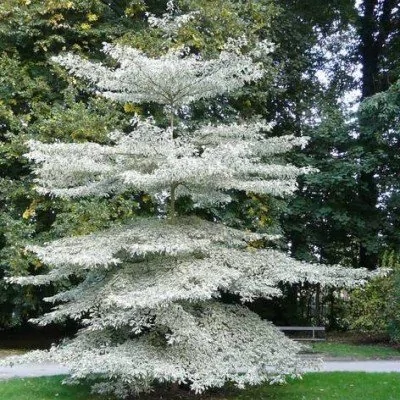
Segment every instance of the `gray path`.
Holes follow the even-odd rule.
[[[375,372],[400,372],[400,360],[383,360],[349,361],[334,361],[330,360],[325,362],[322,371],[328,372],[339,371],[352,371]],[[10,367],[0,367],[0,380],[8,379],[18,377],[29,377],[46,376],[66,374],[68,373],[68,369],[55,364],[48,364],[36,365],[22,365]]]
[[[325,361],[323,371],[330,372],[336,371],[373,372],[400,372],[400,360],[376,360],[354,361],[335,361],[331,360],[329,361]]]
[[[11,367],[0,367],[0,380],[8,379],[17,377],[21,378],[26,377],[31,377],[48,376],[66,374],[68,373],[68,369],[59,365],[55,364],[29,364],[25,365],[19,365]]]

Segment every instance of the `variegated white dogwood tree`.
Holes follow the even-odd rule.
[[[296,176],[311,171],[275,162],[275,156],[305,143],[305,139],[292,136],[268,138],[269,124],[260,120],[227,124],[199,126],[195,129],[184,129],[177,119],[176,109],[199,100],[230,93],[261,78],[265,71],[251,56],[229,46],[216,59],[206,60],[184,51],[169,52],[158,58],[151,58],[134,48],[106,44],[103,50],[117,63],[114,69],[72,54],[60,55],[53,60],[97,88],[99,94],[116,101],[137,103],[154,102],[163,105],[170,122],[167,128],[159,127],[152,118],[136,118],[131,133],[111,132],[107,146],[94,143],[45,143],[31,141],[28,158],[34,162],[38,192],[66,198],[90,196],[102,196],[129,191],[144,191],[160,202],[160,214],[154,217],[136,218],[128,225],[118,225],[108,230],[84,236],[72,237],[30,248],[50,269],[46,275],[10,278],[13,283],[43,285],[75,277],[78,284],[47,299],[54,304],[53,310],[36,321],[42,325],[71,318],[80,321],[83,327],[75,337],[47,351],[36,351],[10,361],[18,362],[51,360],[69,366],[71,373],[68,381],[93,380],[93,390],[103,393],[112,392],[122,397],[150,389],[155,382],[182,383],[199,392],[231,382],[240,387],[265,381],[280,382],[288,375],[298,375],[304,370],[305,362],[299,357],[300,345],[287,338],[270,323],[261,319],[243,305],[224,304],[219,298],[223,292],[236,293],[245,303],[259,297],[279,296],[278,283],[308,281],[329,285],[350,286],[360,283],[367,275],[365,271],[298,262],[279,250],[251,248],[252,241],[271,237],[265,235],[237,230],[220,223],[177,213],[176,200],[183,196],[190,197],[194,207],[221,206],[229,201],[232,190],[280,196],[290,195],[296,188]]]

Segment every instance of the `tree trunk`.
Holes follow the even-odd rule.
[[[365,223],[359,234],[359,266],[373,269],[377,267],[378,261],[378,245],[371,246],[372,243],[376,244],[378,240],[380,227],[380,213],[378,207],[379,194],[377,176],[375,168],[366,166],[368,156],[378,148],[378,141],[376,136],[370,132],[368,122],[359,119],[359,143],[363,148],[363,153],[361,157],[361,170],[358,181],[358,206],[363,216]],[[363,14],[360,18],[359,26],[360,44],[359,51],[363,74],[361,83],[362,99],[363,100],[383,90],[379,67],[379,61],[382,57],[383,49],[388,33],[388,19],[395,3],[391,0],[364,0],[362,4]]]

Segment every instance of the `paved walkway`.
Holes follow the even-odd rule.
[[[336,361],[330,360],[325,362],[322,371],[327,372],[339,371],[368,372],[400,372],[400,360],[376,360],[354,361]],[[31,365],[21,365],[10,367],[0,367],[0,380],[8,379],[18,377],[29,377],[46,376],[66,374],[68,373],[68,369],[55,364],[33,364]]]
[[[19,377],[17,378],[31,377],[48,376],[68,374],[68,369],[59,365],[55,364],[29,364],[25,365],[18,365],[11,367],[0,367],[0,380],[14,378]]]
[[[361,372],[400,372],[400,360],[375,360],[353,361],[337,361],[331,360],[329,361],[325,361],[324,364],[323,371],[330,372],[336,371]]]

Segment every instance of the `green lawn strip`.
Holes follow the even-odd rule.
[[[304,376],[302,380],[295,380],[284,386],[275,386],[269,387],[264,385],[256,388],[249,389],[231,399],[234,400],[298,400],[354,400],[358,399],[369,400],[398,400],[400,391],[400,374],[396,373],[390,373],[336,372],[331,373],[311,373]]]
[[[333,373],[310,373],[305,375],[302,380],[294,380],[285,385],[274,386],[264,385],[230,393],[196,396],[190,396],[191,399],[212,400],[325,400],[353,400],[357,399],[370,400],[398,400],[400,391],[400,373],[365,373],[335,372]],[[104,400],[108,398],[91,395],[88,386],[71,386],[61,385],[62,377],[52,377],[21,379],[16,379],[0,382],[0,399],[15,400]],[[183,398],[180,396],[160,396],[153,394],[151,400]]]
[[[312,352],[322,353],[328,356],[337,357],[352,357],[356,358],[379,359],[386,359],[394,357],[400,357],[400,352],[398,349],[387,346],[381,345],[353,344],[333,342],[326,341],[328,342],[319,342],[312,345]]]
[[[99,399],[103,400],[106,398],[90,395],[90,389],[87,387],[82,385],[78,386],[62,385],[61,383],[63,379],[62,375],[52,377],[30,378],[8,380],[0,382],[0,399],[15,400],[95,400]]]

